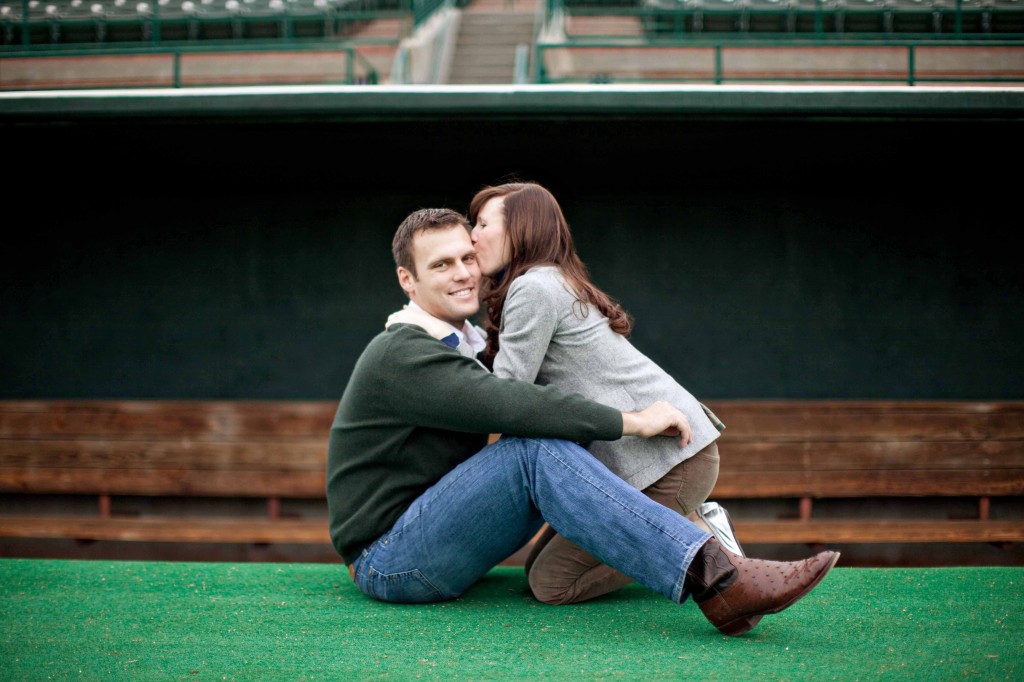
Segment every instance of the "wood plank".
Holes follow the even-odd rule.
[[[742,440],[786,439],[841,440],[934,439],[947,440],[1024,438],[1024,401],[979,402],[945,401],[731,401],[707,401],[728,426],[723,437]],[[0,435],[141,435],[182,435],[228,438],[238,434],[261,435],[304,435],[328,433],[337,405],[337,401],[167,401],[65,400],[61,401],[0,401]]]
[[[765,414],[799,411],[824,414],[880,411],[890,413],[937,412],[949,414],[1005,413],[1010,414],[1019,414],[1024,411],[1024,400],[1006,400],[990,401],[883,399],[870,400],[860,399],[713,399],[703,401],[713,410],[736,410],[742,412]]]
[[[27,538],[69,538],[89,540],[190,542],[291,543],[330,543],[327,520],[260,520],[217,518],[113,518],[109,519],[70,517],[0,517],[0,536]],[[959,520],[939,521],[915,520],[892,521],[836,520],[795,521],[787,520],[733,520],[740,543],[787,543],[828,544],[851,543],[1008,542],[1024,541],[1024,522]]]
[[[30,441],[0,440],[0,467],[15,468],[58,468],[177,469],[308,470],[321,471],[326,468],[328,440],[325,436],[317,439],[265,440],[250,442],[213,442],[188,439],[144,440],[34,440]]]
[[[26,538],[67,538],[84,540],[144,541],[220,543],[275,543],[330,544],[329,527],[327,520],[300,520],[288,519],[274,520],[214,518],[111,518],[107,519],[74,517],[0,517],[0,536]]]
[[[264,471],[164,469],[152,471],[137,469],[51,469],[0,469],[0,492],[16,493],[98,494],[156,496],[269,497],[321,499],[325,497],[326,471]]]
[[[755,475],[723,468],[710,497],[714,498],[831,497],[866,497],[989,496],[1024,495],[1024,469],[988,470],[984,469],[946,470],[914,470],[890,471],[882,469],[846,472],[841,476],[831,472],[759,472]]]
[[[150,436],[188,437],[203,439],[222,439],[270,437],[327,437],[338,405],[336,401],[85,401],[0,401],[0,437],[76,437],[101,435],[107,438]]]
[[[1024,521],[936,520],[813,520],[809,521],[787,520],[747,520],[734,518],[733,522],[740,543],[804,543],[813,544],[854,543],[1005,542],[1024,542]]]
[[[185,438],[160,440],[0,440],[0,467],[35,467],[200,468],[222,468],[229,465],[250,468],[318,469],[326,466],[328,439],[324,437],[312,439],[211,442]],[[927,443],[918,442],[801,444],[797,443],[734,443],[720,446],[723,468],[749,472],[799,470],[872,470],[882,468],[929,469],[994,468],[1024,469],[1024,443],[1004,441],[985,442]]]
[[[709,401],[708,405],[727,426],[722,439],[737,440],[817,441],[906,440],[983,440],[1000,439],[1021,440],[1024,436],[1024,400],[992,403],[857,401],[844,402],[816,401]]]
[[[960,469],[965,468],[1024,468],[1024,441],[969,441],[805,442],[778,442],[728,441],[723,434],[719,442],[722,467],[746,471],[803,470],[837,471],[888,468]]]

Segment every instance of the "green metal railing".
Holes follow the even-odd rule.
[[[717,84],[755,82],[809,82],[820,83],[835,82],[894,83],[912,85],[932,82],[951,83],[1024,83],[1024,53],[1019,56],[1022,66],[1016,74],[1003,76],[982,74],[930,76],[919,73],[915,51],[921,48],[947,47],[1024,48],[1020,41],[967,41],[963,40],[929,41],[888,41],[883,44],[872,40],[822,40],[818,39],[802,40],[706,39],[693,38],[685,40],[665,41],[629,44],[618,42],[572,42],[536,44],[534,57],[538,66],[538,84],[566,83],[663,82],[709,83]],[[758,48],[788,50],[798,47],[808,48],[865,47],[877,48],[882,46],[906,50],[906,76],[877,75],[873,76],[824,75],[816,72],[803,76],[792,74],[746,76],[729,74],[724,67],[723,51],[733,48]],[[704,77],[680,71],[679,75],[666,75],[654,77],[617,76],[612,72],[593,73],[561,77],[551,76],[546,66],[545,53],[554,50],[595,49],[617,49],[638,51],[677,48],[702,48],[713,50],[713,74]],[[671,70],[661,63],[658,70],[663,73]]]
[[[709,35],[750,36],[757,39],[826,38],[839,37],[857,39],[911,40],[1024,40],[1024,8],[994,5],[965,4],[964,0],[955,0],[948,6],[913,7],[880,3],[877,8],[849,8],[830,0],[816,0],[813,5],[772,7],[743,4],[686,4],[663,0],[656,6],[628,0],[547,0],[548,18],[561,11],[567,16],[607,16],[634,17],[642,28],[645,40],[696,38]],[[906,17],[928,15],[926,30],[909,31],[898,28]],[[863,20],[870,17],[878,20],[879,28],[873,31],[863,28]],[[590,39],[636,38],[632,36],[603,34]],[[845,21],[855,17],[862,22],[860,27],[851,27]],[[700,26],[703,21],[718,17],[713,26]],[[774,24],[781,26],[775,31],[763,27]],[[727,21],[733,25],[722,28]]]
[[[239,52],[238,44],[191,44],[174,46],[109,47],[98,49],[86,49],[34,50],[30,52],[0,53],[0,69],[4,60],[56,57],[88,57],[105,56],[126,57],[142,55],[164,55],[172,58],[172,75],[170,87],[183,88],[181,58],[190,55],[228,53]],[[379,77],[375,68],[353,45],[333,41],[327,42],[320,41],[289,44],[275,43],[246,43],[245,52],[282,53],[309,52],[318,51],[346,55],[344,79],[335,82],[339,84],[377,84]],[[216,84],[216,79],[207,77],[203,85]],[[272,84],[272,79],[260,80],[260,84]],[[357,76],[357,65],[363,67]],[[149,84],[135,87],[153,87]],[[317,83],[325,82],[319,79]]]
[[[55,50],[104,49],[113,46],[173,46],[179,43],[208,43],[230,41],[247,49],[253,41],[272,41],[291,44],[348,38],[349,29],[374,20],[397,19],[406,26],[416,26],[443,4],[445,0],[354,0],[318,10],[286,8],[277,13],[198,14],[194,15],[168,14],[157,0],[148,0],[153,10],[149,15],[82,17],[73,18],[41,16],[30,12],[29,0],[21,0],[21,15],[0,21],[2,39],[0,53],[32,49]],[[52,40],[51,36],[73,31],[82,34],[92,32],[93,38],[77,41]],[[391,37],[359,37],[361,44],[397,44],[402,35]],[[112,39],[114,33],[132,37]],[[215,38],[206,38],[209,33],[217,33]]]
[[[408,0],[410,3],[415,26],[417,26],[427,19],[436,11],[446,4],[454,4],[457,6],[464,6],[468,0],[453,3],[453,0]]]

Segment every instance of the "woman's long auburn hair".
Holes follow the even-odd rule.
[[[484,363],[491,368],[499,347],[499,333],[504,304],[510,286],[514,280],[531,268],[540,265],[556,265],[573,290],[579,306],[578,313],[582,318],[588,315],[588,306],[593,305],[607,318],[612,331],[628,337],[632,329],[633,319],[620,305],[591,282],[588,270],[576,252],[569,226],[555,197],[545,187],[533,182],[516,182],[486,187],[473,196],[469,210],[470,223],[475,225],[483,206],[493,198],[503,198],[506,240],[510,243],[510,262],[504,270],[483,280],[482,301],[487,308],[487,346],[484,356]]]

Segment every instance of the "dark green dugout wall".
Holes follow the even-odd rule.
[[[760,94],[677,93],[675,100],[597,89],[539,99],[401,94],[367,103],[365,92],[332,91],[299,107],[287,92],[239,97],[228,107],[218,98],[46,99],[0,101],[6,170],[0,326],[0,398],[337,399],[361,349],[402,301],[389,253],[391,233],[407,212],[428,205],[465,210],[475,189],[513,175],[543,182],[558,195],[596,282],[622,301],[637,319],[633,342],[702,398],[1024,399],[1024,286],[1019,245],[1024,105],[1016,94],[992,99],[966,93],[909,100],[883,94],[810,100]]]

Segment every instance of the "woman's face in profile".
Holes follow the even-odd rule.
[[[476,224],[472,230],[472,240],[477,253],[477,261],[483,275],[490,276],[500,271],[509,264],[511,256],[511,249],[505,232],[504,201],[502,197],[495,197],[486,202],[478,214]]]

